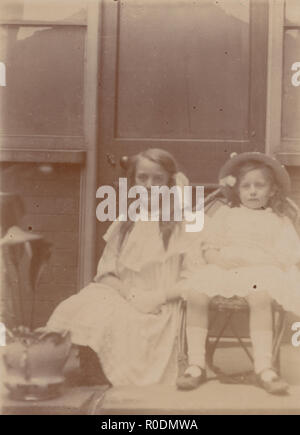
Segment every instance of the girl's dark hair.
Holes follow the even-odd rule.
[[[258,169],[262,171],[266,178],[272,185],[274,189],[274,193],[270,199],[268,206],[273,210],[273,212],[280,216],[289,215],[289,211],[290,207],[285,195],[284,194],[282,189],[278,183],[273,169],[269,166],[262,162],[257,161],[253,160],[244,163],[238,166],[232,174],[234,177],[235,175],[237,181],[235,185],[231,190],[231,196],[230,201],[232,206],[239,206],[240,204],[239,192],[238,191],[240,181],[244,175],[245,175],[250,171]]]
[[[150,148],[135,155],[129,158],[127,165],[127,172],[128,186],[129,188],[135,185],[136,168],[139,161],[143,159],[147,159],[159,165],[166,171],[169,176],[168,187],[171,187],[175,185],[175,176],[178,171],[177,163],[172,155],[168,152],[162,149],[156,148]],[[164,221],[160,220],[159,223],[160,229],[165,249],[167,249],[170,238],[178,222],[174,221]],[[134,222],[128,220],[121,223],[120,245],[121,247],[127,234],[132,230]]]

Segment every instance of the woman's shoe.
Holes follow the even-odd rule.
[[[178,377],[177,380],[176,385],[178,389],[183,390],[191,390],[196,388],[206,381],[207,380],[206,371],[206,370],[198,366],[189,366],[185,371],[183,375]],[[196,373],[201,372],[198,374]]]
[[[92,349],[87,346],[78,346],[79,354],[80,368],[80,372],[77,377],[77,381],[78,385],[84,385],[88,386],[109,384],[109,382],[104,374],[103,370],[96,353]]]
[[[270,394],[287,394],[289,387],[288,383],[281,379],[276,373],[273,369],[267,369],[257,375],[257,382],[260,387],[264,389]],[[273,376],[269,379],[264,379],[263,375],[267,370],[271,372],[273,372]]]

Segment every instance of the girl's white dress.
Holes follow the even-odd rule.
[[[97,354],[107,377],[113,385],[144,385],[156,383],[174,384],[177,376],[178,340],[180,309],[180,301],[166,302],[157,314],[145,314],[138,311],[113,288],[97,282],[93,282],[84,288],[77,294],[62,302],[55,310],[48,323],[50,329],[67,329],[71,331],[73,344],[90,346]],[[178,224],[170,239],[168,249],[164,249],[158,222],[136,222],[124,241],[120,252],[119,243],[121,221],[115,221],[104,236],[107,244],[98,266],[96,281],[103,275],[111,272],[118,276],[128,287],[144,292],[163,292],[175,286],[180,274],[183,255],[189,247],[182,224]]]
[[[221,256],[224,262],[229,262],[234,265],[227,269],[211,264],[204,264],[201,258],[196,271],[185,272],[186,281],[183,287],[200,291],[210,296],[219,295],[230,297],[236,295],[244,297],[251,292],[266,291],[284,308],[300,315],[300,272],[297,266],[300,261],[300,241],[292,222],[286,217],[281,217],[275,214],[271,209],[259,210],[249,209],[243,206],[231,208],[223,204],[212,217],[206,217],[204,230],[202,234],[202,247],[204,251],[210,248],[219,250]],[[193,257],[192,250],[189,255]]]

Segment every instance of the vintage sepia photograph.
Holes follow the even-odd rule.
[[[199,429],[198,415],[300,415],[300,0],[0,0],[0,415],[95,415],[104,417],[102,430],[138,430],[136,421],[123,419],[123,426],[112,416],[178,416],[176,421],[148,419],[144,430]]]

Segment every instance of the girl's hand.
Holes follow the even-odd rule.
[[[129,295],[127,299],[137,310],[143,313],[150,313],[157,314],[160,310],[161,306],[167,301],[159,292],[147,292],[140,290],[131,290]]]
[[[208,264],[213,264],[220,267],[221,268],[225,269],[229,269],[236,268],[242,266],[242,264],[236,259],[230,258],[230,256],[223,255],[223,252],[220,251],[216,249],[208,249],[210,250],[206,250],[204,255],[206,260]]]

